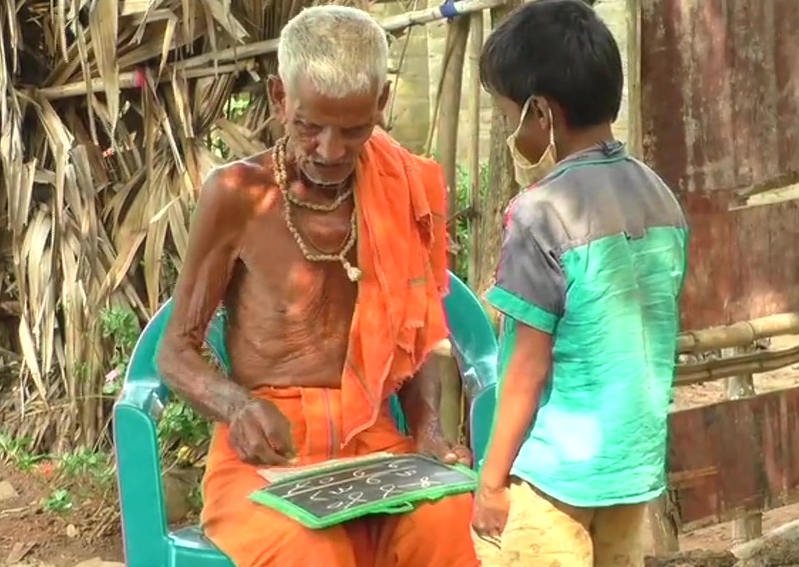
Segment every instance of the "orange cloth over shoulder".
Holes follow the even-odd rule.
[[[357,173],[356,199],[359,215],[358,263],[362,273],[350,336],[348,355],[342,378],[342,404],[346,409],[342,421],[342,440],[344,444],[375,422],[382,402],[417,370],[436,345],[448,336],[442,298],[448,290],[446,216],[447,190],[442,169],[435,161],[414,155],[403,148],[381,129],[377,129],[364,148]]]

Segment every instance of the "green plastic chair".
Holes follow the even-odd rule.
[[[156,355],[172,309],[170,299],[158,311],[143,331],[133,351],[120,397],[114,406],[113,427],[121,510],[122,531],[127,567],[232,567],[232,562],[205,537],[198,525],[170,532],[167,522],[156,424],[167,402],[169,393],[156,368]],[[490,322],[477,298],[461,280],[451,274],[451,292],[445,302],[453,349],[464,376],[466,391],[481,392],[489,388],[496,380],[497,343]],[[225,313],[220,309],[209,326],[206,343],[224,368],[230,367],[225,345]],[[490,427],[493,409],[488,407],[480,417],[471,412],[470,426],[474,437],[487,439],[488,433],[478,430]],[[401,428],[404,422],[398,401],[393,399],[393,412]],[[473,445],[476,461],[481,460],[485,445]]]

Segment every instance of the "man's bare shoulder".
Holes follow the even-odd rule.
[[[271,156],[267,151],[253,156],[214,168],[205,178],[200,194],[200,203],[217,208],[235,216],[253,211],[263,204],[265,199],[273,202],[276,191]]]

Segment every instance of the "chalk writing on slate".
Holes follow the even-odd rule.
[[[470,471],[444,464],[434,459],[419,455],[402,455],[385,457],[365,463],[358,463],[307,474],[299,478],[286,479],[272,484],[260,491],[284,500],[288,504],[301,508],[320,518],[357,508],[364,508],[363,514],[369,513],[368,508],[378,509],[381,504],[388,501],[396,502],[398,498],[405,498],[409,501],[425,500],[425,494],[449,492],[448,487],[461,486],[460,492],[469,492],[475,484],[474,476]]]

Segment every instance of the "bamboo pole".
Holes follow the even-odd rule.
[[[444,171],[446,181],[449,188],[448,197],[449,216],[455,214],[458,209],[457,164],[457,146],[462,94],[463,74],[466,50],[469,34],[470,18],[459,18],[449,24],[447,35],[445,52],[448,56],[447,66],[442,70],[443,75],[439,84],[440,94],[438,101],[438,125],[436,153]],[[450,242],[456,242],[457,223],[449,223]],[[454,251],[450,250],[450,265],[454,266]]]
[[[756,340],[784,335],[799,334],[799,313],[784,313],[732,324],[732,325],[682,333],[678,338],[678,352],[683,353],[693,353],[748,345]]]
[[[745,515],[733,521],[731,527],[732,545],[738,545],[755,539],[762,536],[762,512],[754,512]],[[730,377],[726,379],[725,392],[727,399],[732,400],[754,396],[756,393],[752,374],[748,373]],[[738,353],[747,353],[747,347],[733,347],[735,348],[724,349],[723,355],[734,356]]]
[[[674,386],[683,386],[747,374],[758,374],[768,372],[799,363],[799,346],[773,351],[765,351],[736,356],[726,359],[712,360],[699,363],[685,364],[678,365],[676,378],[674,382]]]
[[[674,382],[674,386],[684,386],[731,377],[744,374],[756,374],[768,372],[799,363],[799,346],[785,349],[752,353],[732,357],[724,359],[705,361],[698,363],[679,364]],[[451,356],[451,344],[445,339],[435,347],[434,352],[440,356]]]
[[[457,164],[457,146],[463,82],[463,71],[471,18],[458,18],[448,24],[445,53],[447,58],[441,72],[442,76],[439,83],[438,110],[439,115],[436,148],[439,160],[443,168],[447,184],[450,189],[448,196],[449,201],[448,206],[450,215],[458,211]],[[461,415],[461,381],[458,367],[454,357],[445,357],[447,364],[442,370],[442,422],[452,423],[455,427],[453,433],[457,436]],[[457,223],[451,223],[449,227],[451,242],[455,242]],[[454,266],[454,258],[451,250],[450,265]],[[449,439],[454,441],[458,437]]]
[[[510,199],[518,192],[518,185],[514,179],[514,170],[510,152],[505,141],[509,133],[502,111],[494,102],[491,106],[491,116],[489,130],[489,149],[487,159],[488,168],[486,181],[490,189],[481,197],[478,217],[473,219],[473,225],[480,224],[480,242],[473,242],[478,255],[469,284],[476,293],[481,294],[489,288],[494,277],[502,238],[502,224],[504,212]],[[524,2],[521,0],[508,0],[506,3],[490,10],[490,27],[495,28]],[[483,301],[491,323],[496,328],[496,311]]]
[[[468,95],[469,101],[469,122],[471,129],[468,149],[469,191],[469,207],[473,214],[467,219],[469,238],[468,273],[467,277],[469,282],[475,282],[479,258],[480,230],[480,222],[474,222],[475,214],[479,209],[481,186],[480,147],[481,89],[479,69],[479,61],[483,45],[484,33],[484,11],[471,14],[470,31],[471,38],[468,48],[468,57],[470,73],[470,78]]]
[[[195,78],[242,71],[252,68],[254,58],[277,52],[278,39],[274,38],[197,55],[167,66],[158,83],[171,81],[171,71],[184,70],[186,78]],[[388,33],[397,33],[413,26],[423,25],[445,19],[448,11],[440,6],[409,12],[386,18],[380,23]],[[28,87],[32,94],[51,100],[85,95],[89,92],[103,92],[105,83],[99,78],[95,78],[90,81],[81,81],[54,86],[40,88]],[[506,0],[462,0],[446,5],[459,16],[480,12],[504,4]],[[119,86],[121,90],[140,87],[140,70],[119,73]],[[236,61],[233,65],[219,66],[223,61]],[[213,66],[209,69],[188,70],[209,65]]]
[[[178,68],[189,68],[204,65],[213,61],[235,60],[261,56],[277,51],[278,39],[270,39],[203,54],[189,58],[177,64]],[[384,18],[381,22],[381,26],[389,33],[397,33],[413,26],[426,24],[446,19],[441,5]],[[496,7],[504,4],[506,0],[461,0],[447,5],[459,15],[469,14]]]
[[[661,496],[647,505],[647,512],[650,531],[652,535],[653,547],[653,556],[663,556],[679,552],[679,533],[678,526],[675,520],[676,514],[676,506],[672,499],[672,493],[667,489]]]
[[[34,96],[50,100],[55,100],[79,96],[84,96],[89,92],[98,93],[104,91],[104,83],[102,79],[96,78],[88,82],[83,81],[54,86],[30,89]],[[219,66],[192,69],[180,72],[181,76],[186,79],[191,79],[223,75],[250,70],[255,67],[255,61],[247,60]],[[120,89],[142,88],[142,83],[147,79],[144,69],[120,73],[118,79]],[[174,68],[167,67],[164,73],[159,77],[154,79],[154,83],[163,83],[172,81]]]
[[[628,96],[627,143],[630,152],[640,159],[644,159],[643,152],[642,129],[641,86],[641,17],[642,11],[641,0],[626,0],[627,22],[627,74]]]
[[[682,354],[694,354],[726,348],[745,346],[761,339],[787,335],[799,335],[799,313],[784,313],[737,323],[727,326],[694,331],[688,331],[681,334],[677,337],[677,351]],[[788,350],[757,353],[763,362],[769,361],[774,357],[782,357],[790,354]],[[714,368],[707,362],[690,365],[682,365],[690,369],[683,372],[692,372],[698,369]],[[447,341],[443,341],[437,347],[438,352],[443,353],[451,348]],[[719,378],[733,376],[731,375],[718,376]],[[756,373],[768,370],[755,370]],[[734,359],[739,360],[740,356]]]
[[[439,408],[442,431],[447,441],[454,443],[459,442],[462,419],[461,402],[461,383],[460,372],[455,358],[447,356],[438,356],[434,354],[438,368],[439,376],[441,376],[441,399]]]
[[[642,0],[626,0],[627,22],[627,74],[628,96],[628,119],[627,144],[631,153],[640,159],[644,159],[643,152],[641,122],[641,29]],[[653,544],[653,552],[657,557],[679,552],[679,542],[678,527],[672,512],[676,507],[670,499],[672,495],[667,489],[663,495],[647,505],[647,517]],[[681,334],[678,338],[678,351],[683,338]]]

